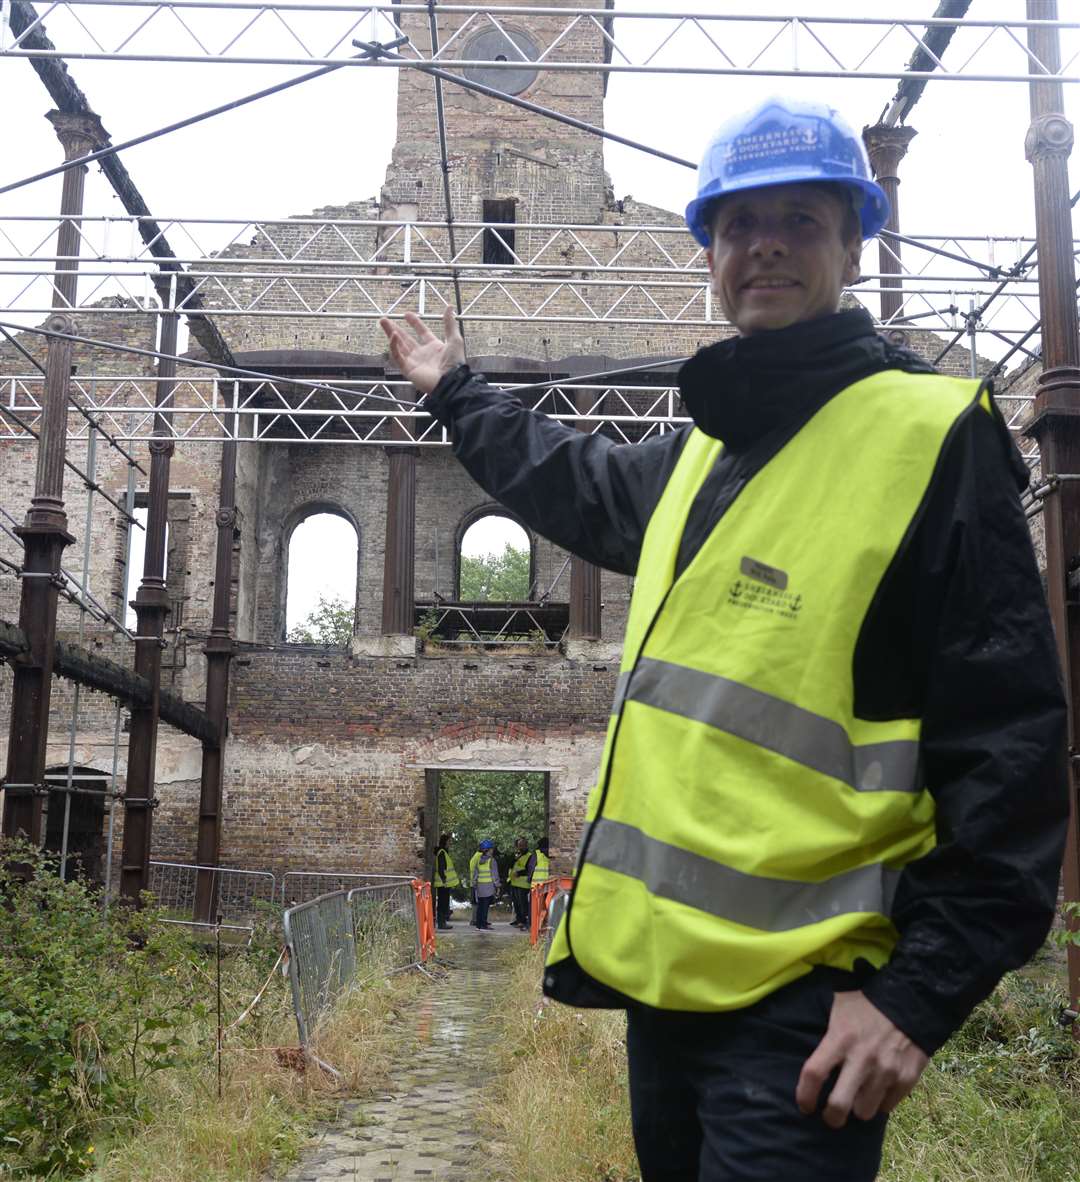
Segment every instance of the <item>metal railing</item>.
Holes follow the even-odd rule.
[[[164,922],[199,928],[213,929],[217,924],[198,919],[195,909],[199,872],[210,875],[210,898],[213,902],[214,915],[222,917],[221,929],[252,932],[260,903],[273,907],[277,896],[275,876],[269,872],[156,861],[150,861],[149,890],[155,897],[158,906],[168,914],[162,917]]]
[[[300,1043],[306,1049],[310,1049],[316,1029],[338,998],[354,983],[405,969],[422,962],[420,922],[413,883],[405,878],[393,882],[335,891],[285,910],[283,919],[291,990]]]
[[[408,883],[412,880],[408,875],[389,875],[353,872],[299,871],[288,871],[282,876],[281,893],[281,902],[284,907],[292,907],[331,893],[365,886]]]

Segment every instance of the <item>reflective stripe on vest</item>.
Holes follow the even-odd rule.
[[[571,906],[552,943],[549,964],[572,955],[592,977],[647,1005],[678,1010],[722,1010],[748,1005],[821,963],[850,968],[860,956],[879,966],[887,961],[897,938],[889,917],[900,870],[935,845],[934,807],[920,775],[918,718],[869,721],[855,717],[852,663],[863,621],[928,492],[943,445],[955,423],[976,404],[977,382],[888,371],[863,380],[836,395],[746,484],[678,579],[674,576],[679,544],[692,503],[722,450],[722,443],[693,430],[646,531],[599,783],[590,798],[587,833]]]
[[[536,859],[533,874],[531,880],[531,885],[546,881],[551,878],[549,857],[537,849],[534,853]]]
[[[526,873],[526,869],[528,861],[531,855],[527,852],[518,857],[513,864],[511,868],[509,880],[510,886],[523,888],[529,886],[529,880]]]
[[[493,882],[492,868],[493,858],[481,858],[478,863],[475,874],[475,880],[477,884],[489,884]]]

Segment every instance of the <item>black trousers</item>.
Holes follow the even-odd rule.
[[[488,916],[489,909],[493,900],[493,896],[478,896],[476,901],[477,905],[476,926],[480,928],[484,928],[490,926]]]
[[[802,1066],[824,1035],[835,991],[859,987],[855,975],[821,967],[752,1006],[732,1013],[702,1015],[635,1008],[628,1011],[628,1056],[632,1125],[643,1182],[872,1182],[878,1171],[887,1116],[863,1121],[851,1115],[843,1129],[830,1129],[818,1115],[804,1116],[795,1103],[795,1090]],[[821,1109],[831,1081],[818,1101]]]
[[[451,887],[436,887],[436,922],[437,926],[443,926],[450,923],[451,901]]]
[[[511,889],[514,908],[515,922],[525,924],[529,922],[528,906],[529,902],[529,889],[522,887],[512,886]]]

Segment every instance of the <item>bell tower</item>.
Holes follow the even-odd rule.
[[[607,185],[600,138],[444,81],[443,94],[454,220],[464,222],[595,223],[601,221]],[[500,15],[497,22],[486,16],[438,13],[438,43],[448,60],[522,61],[519,69],[477,66],[464,69],[464,77],[602,127],[605,77],[601,72],[549,71],[529,65],[543,53],[547,62],[604,60],[604,39],[598,22],[578,22],[550,53],[545,52],[567,28],[568,16]],[[442,220],[445,216],[434,79],[417,69],[401,68],[398,82],[397,139],[380,200],[386,219]],[[407,13],[400,18],[401,28],[426,59],[432,50],[427,14]],[[546,7],[572,7],[571,0],[557,0]],[[510,0],[510,5],[529,6],[531,0]]]

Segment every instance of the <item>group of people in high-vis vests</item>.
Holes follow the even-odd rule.
[[[860,138],[831,105],[776,97],[724,122],[706,149],[685,219],[729,328],[680,367],[679,388],[688,423],[629,445],[555,421],[469,369],[459,325],[448,307],[442,340],[411,312],[405,328],[383,320],[392,358],[445,430],[470,477],[532,529],[586,561],[635,579],[622,658],[597,784],[589,798],[573,891],[550,947],[542,990],[564,1004],[626,1010],[631,1123],[643,1182],[865,1182],[877,1177],[888,1115],[912,1092],[931,1057],[1002,977],[1038,951],[1054,917],[1069,806],[1065,701],[1046,599],[1019,493],[1029,479],[988,382],[945,375],[903,343],[920,329],[901,317],[882,335],[866,309],[841,297],[859,279],[862,245],[885,227],[891,213]],[[1057,413],[1053,371],[1035,404],[1037,417]],[[961,216],[975,189],[956,195]],[[1065,597],[1065,572],[1048,571]]]
[[[482,839],[469,861],[467,879],[463,882],[454,865],[449,849],[452,834],[442,833],[436,847],[432,881],[435,892],[435,916],[437,930],[451,930],[451,901],[454,888],[464,886],[468,888],[473,907],[470,924],[482,931],[491,930],[490,908],[503,886],[493,839]],[[546,881],[551,877],[548,840],[544,838],[531,848],[525,838],[520,837],[515,840],[513,861],[509,869],[508,882],[514,913],[511,924],[524,930],[529,929],[529,896],[532,885]]]

